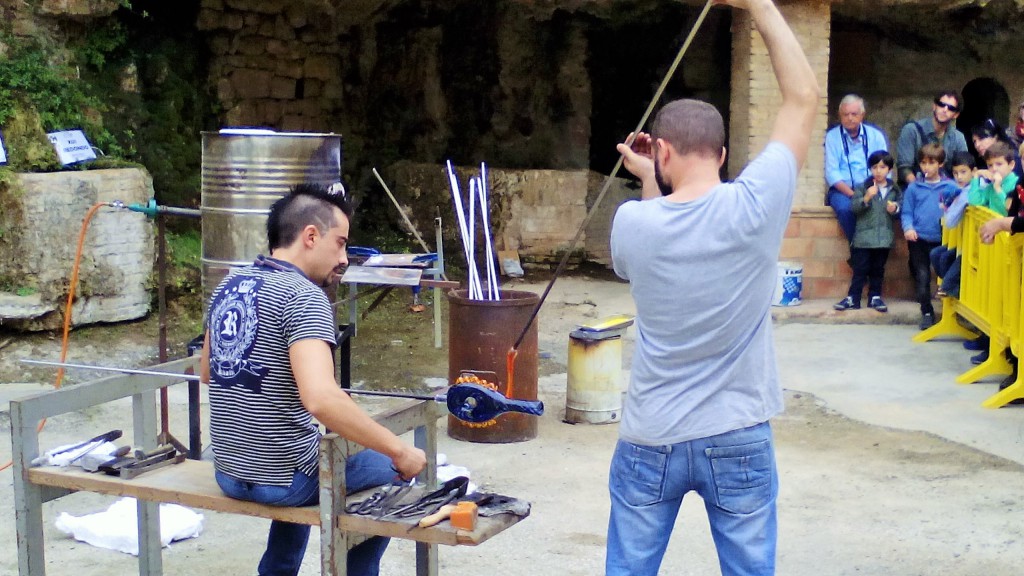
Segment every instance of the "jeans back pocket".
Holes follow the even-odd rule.
[[[620,492],[627,503],[633,506],[647,506],[660,502],[663,496],[668,457],[668,447],[645,446],[619,441],[613,459],[612,476],[611,480],[612,488]]]
[[[718,506],[726,511],[739,514],[749,514],[770,503],[775,497],[773,478],[775,472],[774,457],[771,441],[766,439],[755,443],[733,446],[708,447],[705,451],[710,463]]]

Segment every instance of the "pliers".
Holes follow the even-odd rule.
[[[366,499],[346,505],[345,510],[348,514],[368,515],[378,519],[387,514],[389,509],[400,501],[403,496],[411,489],[411,482],[406,481],[397,475],[389,484],[383,486]]]

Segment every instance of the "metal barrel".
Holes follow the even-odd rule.
[[[231,268],[251,264],[257,255],[268,252],[266,223],[271,205],[289,192],[292,186],[302,183],[331,184],[341,180],[341,136],[332,134],[256,132],[250,133],[223,131],[202,133],[201,204],[202,228],[202,277],[204,310],[209,297]]]
[[[524,325],[528,322],[539,299],[537,294],[524,291],[500,290],[500,300],[470,300],[466,290],[449,291],[449,381],[453,383],[465,371],[495,373],[480,376],[496,385],[498,391],[510,398],[525,400],[537,400],[538,369],[538,341],[537,322],[533,322],[519,349],[514,366],[513,390],[508,389],[506,359]],[[467,423],[448,415],[448,435],[455,439],[483,443],[507,443],[525,441],[537,436],[537,417],[519,413],[505,413],[486,423]]]
[[[570,334],[568,357],[565,422],[597,424],[618,422],[621,418],[622,392],[620,377],[622,366],[622,331],[599,333],[576,330]]]

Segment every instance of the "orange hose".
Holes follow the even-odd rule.
[[[72,315],[72,306],[79,277],[80,262],[83,251],[86,234],[89,222],[98,209],[110,205],[104,201],[93,205],[86,214],[81,227],[71,278],[68,297],[65,308],[60,363],[65,362],[67,354]],[[58,369],[54,389],[60,389],[64,374],[64,367]],[[45,418],[37,425],[37,433],[43,430],[46,422]],[[1,472],[13,464],[13,460],[0,466]]]

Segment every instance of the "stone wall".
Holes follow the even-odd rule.
[[[4,210],[0,217],[4,229],[11,232],[0,255],[0,276],[10,288],[22,288],[23,295],[0,292],[0,324],[30,330],[59,328],[62,324],[81,224],[90,207],[96,203],[120,200],[126,203],[146,203],[154,194],[150,176],[141,168],[34,174],[19,174],[15,185],[1,192]],[[93,217],[86,234],[72,318],[74,325],[130,320],[142,317],[148,312],[151,300],[149,290],[155,257],[154,227],[143,214],[102,207]]]
[[[491,203],[490,214],[493,241],[497,250],[518,250],[525,265],[546,266],[558,263],[585,218],[593,199],[588,197],[596,180],[604,178],[590,171],[510,170],[488,168],[488,181]],[[457,230],[449,185],[444,167],[439,165],[404,162],[385,168],[381,173],[402,200],[403,209],[423,236],[429,237],[429,231],[434,229],[433,219],[437,213],[452,214],[443,218],[443,234],[447,261],[463,262],[461,238]],[[607,255],[607,233],[605,229],[617,204],[613,203],[615,191],[623,188],[620,180],[602,204],[601,213],[594,217],[596,233],[594,243],[590,243],[590,229],[583,235],[576,247],[579,254],[575,261],[580,262],[585,249],[589,258],[591,247],[600,255]],[[464,202],[468,202],[468,179],[479,174],[477,167],[456,167]],[[484,242],[482,232],[478,231],[477,243]],[[397,221],[400,217],[396,213],[392,218]]]
[[[302,2],[279,2],[264,0],[203,0],[197,23],[198,30],[206,33],[213,57],[209,65],[210,79],[215,85],[217,99],[225,110],[222,119],[225,125],[269,127],[284,131],[329,132],[330,120],[339,108],[342,95],[342,79],[338,72],[341,68],[334,14],[324,3]]]

